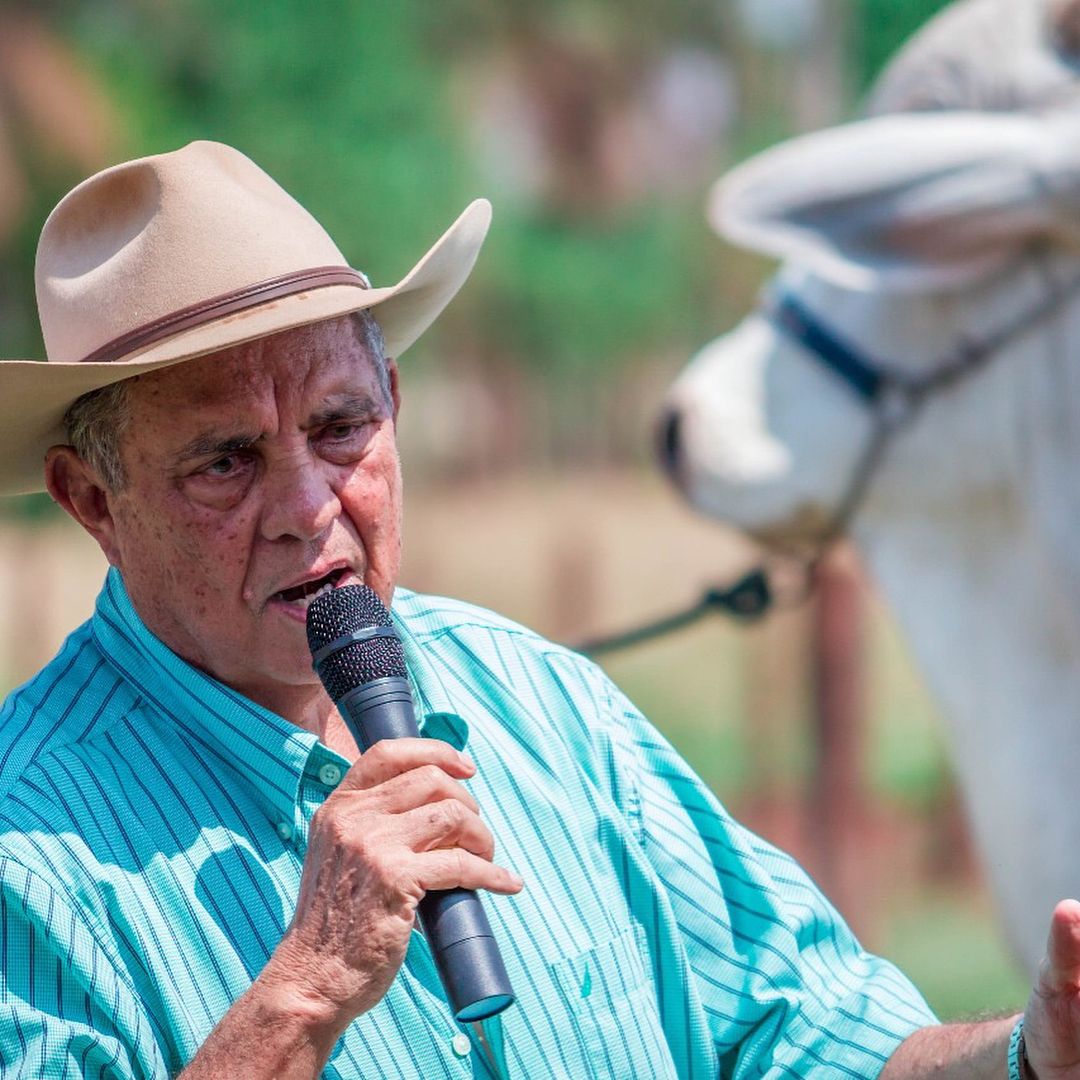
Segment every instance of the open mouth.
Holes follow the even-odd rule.
[[[291,604],[302,603],[305,608],[309,605],[311,600],[334,588],[336,584],[346,572],[345,568],[338,568],[321,577],[278,592],[271,596],[271,601],[279,601]]]

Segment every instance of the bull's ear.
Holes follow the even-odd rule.
[[[891,287],[918,290],[962,285],[998,270],[1033,240],[1080,245],[1080,113],[1037,115],[960,112],[897,114],[861,121],[793,139],[758,155],[723,177],[711,192],[708,214],[713,227],[733,242],[802,264],[842,285],[856,288]]]

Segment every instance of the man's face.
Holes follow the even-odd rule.
[[[120,568],[133,603],[150,629],[181,656],[256,700],[274,707],[317,683],[306,642],[305,619],[310,596],[319,587],[366,583],[389,605],[400,562],[401,480],[395,437],[396,402],[387,401],[375,363],[347,317],[304,327],[143,376],[133,382],[132,416],[121,447],[127,482],[120,492],[108,496],[114,527],[114,550],[107,553]]]

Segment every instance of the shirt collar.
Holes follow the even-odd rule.
[[[291,821],[305,765],[318,740],[315,735],[300,728],[187,663],[150,632],[131,603],[119,571],[110,568],[91,622],[93,635],[106,659],[165,720],[182,727],[193,740],[248,782],[274,821],[286,818]]]
[[[304,772],[313,752],[330,753],[315,736],[253,701],[180,658],[148,629],[130,601],[118,569],[110,568],[91,622],[93,635],[105,659],[161,716],[185,729],[192,739],[237,772],[248,783],[272,820],[292,820]],[[444,739],[461,750],[468,740],[468,727],[456,711],[439,673],[406,621],[394,613],[394,623],[401,637],[422,736]]]

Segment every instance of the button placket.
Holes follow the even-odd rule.
[[[320,767],[318,771],[318,776],[321,783],[328,787],[336,787],[342,777],[342,770],[336,763],[328,762]]]

